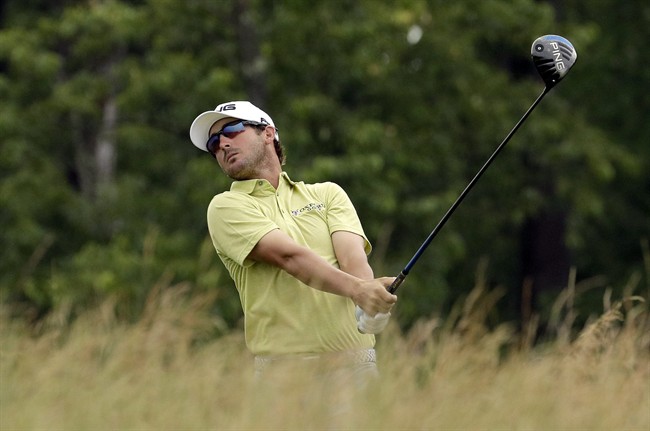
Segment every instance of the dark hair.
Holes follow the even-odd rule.
[[[286,157],[284,153],[284,149],[283,145],[279,142],[279,140],[274,138],[274,145],[276,153],[281,165],[284,165],[286,161]]]

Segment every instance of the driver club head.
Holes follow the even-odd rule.
[[[546,84],[547,89],[550,89],[558,83],[568,72],[575,63],[577,59],[577,52],[571,43],[566,39],[560,36],[554,35],[546,35],[540,37],[533,42],[531,49],[531,54],[535,66],[538,72]]]

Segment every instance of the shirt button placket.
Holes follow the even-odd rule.
[[[280,195],[278,191],[276,191],[275,196],[276,200],[276,204],[279,209],[279,210],[282,215],[284,219],[286,212],[283,207],[282,204],[280,197]]]

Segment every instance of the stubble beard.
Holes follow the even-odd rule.
[[[258,140],[255,140],[247,144],[253,147],[255,151],[250,152],[245,158],[236,161],[235,166],[231,165],[221,168],[230,179],[241,181],[241,180],[256,179],[260,177],[260,172],[266,162],[266,155],[263,143]]]

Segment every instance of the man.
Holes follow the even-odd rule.
[[[213,156],[225,174],[234,180],[229,191],[216,195],[210,203],[207,213],[208,227],[216,251],[235,283],[244,312],[246,345],[256,357],[258,375],[271,364],[290,358],[318,359],[352,369],[361,368],[375,371],[374,334],[383,331],[397,297],[386,290],[395,278],[389,277],[375,279],[367,260],[370,247],[353,206],[345,192],[334,183],[307,184],[293,181],[282,169],[284,154],[278,131],[269,115],[248,101],[235,101],[222,104],[198,116],[191,125],[190,136],[194,145]]]

